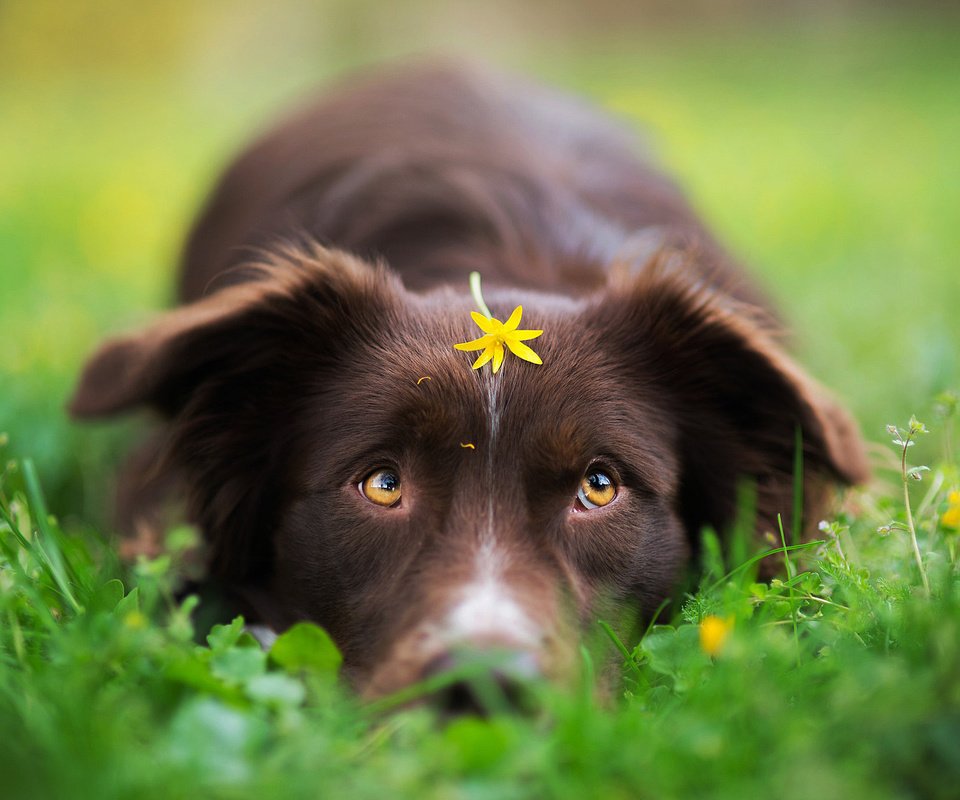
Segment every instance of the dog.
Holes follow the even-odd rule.
[[[804,519],[816,520],[832,484],[861,483],[868,473],[862,441],[852,418],[784,352],[776,317],[765,298],[710,234],[678,189],[615,123],[578,99],[447,62],[408,65],[361,76],[310,103],[256,140],[225,172],[188,238],[179,283],[181,305],[139,333],[107,341],[86,365],[69,408],[77,418],[103,417],[146,406],[164,420],[154,441],[128,471],[125,507],[146,518],[158,496],[178,496],[205,539],[207,579],[223,588],[251,619],[275,632],[305,619],[323,625],[343,652],[345,674],[363,697],[383,697],[484,652],[503,652],[520,673],[562,680],[572,670],[578,637],[604,611],[627,610],[649,621],[695,560],[701,530],[729,530],[743,481],[756,488],[756,534],[777,530],[777,515],[792,508],[796,442],[802,441]],[[481,275],[480,293],[469,290],[472,272]],[[445,697],[451,708],[463,703],[462,692]]]

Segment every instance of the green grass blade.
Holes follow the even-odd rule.
[[[33,462],[29,459],[25,459],[22,465],[32,516],[35,520],[38,532],[37,546],[43,555],[58,591],[62,594],[76,614],[83,610],[73,593],[67,573],[69,570],[74,583],[80,583],[68,560],[63,558],[59,538],[52,529],[49,523],[47,508]]]
[[[720,586],[742,571],[750,567],[766,558],[780,554],[786,554],[791,552],[800,551],[816,547],[823,544],[825,540],[819,539],[809,541],[794,545],[784,546],[779,547],[760,552],[743,563],[716,581],[708,587],[706,591],[713,591]]]
[[[598,620],[599,625],[613,644],[624,657],[624,662],[638,678],[642,674],[633,656],[628,648],[624,644],[612,627],[605,620]]]

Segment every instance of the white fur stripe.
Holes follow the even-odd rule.
[[[489,639],[498,640],[517,646],[537,646],[539,628],[513,598],[508,588],[498,579],[487,577],[467,586],[462,593],[460,601],[450,612],[443,626],[443,635],[449,644],[474,642]]]

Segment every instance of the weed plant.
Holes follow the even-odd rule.
[[[748,548],[749,491],[744,493],[742,521],[724,555],[714,534],[705,531],[700,586],[667,609],[668,624],[652,625],[637,642],[624,639],[607,620],[599,620],[576,685],[536,688],[541,710],[529,716],[504,713],[442,721],[426,703],[385,711],[364,706],[338,682],[339,652],[320,627],[298,624],[265,652],[244,629],[242,619],[215,627],[197,644],[197,598],[176,599],[174,585],[195,537],[188,528],[171,531],[164,555],[123,566],[112,544],[90,529],[65,532],[49,511],[31,461],[8,462],[0,487],[0,790],[8,798],[365,797],[469,798],[702,797],[865,798],[956,797],[960,779],[960,595],[957,540],[960,517],[957,469],[946,437],[943,460],[928,469],[908,464],[909,445],[926,427],[914,419],[904,428],[890,427],[896,453],[871,490],[847,495],[836,518],[820,523],[818,540],[792,544],[777,540],[758,554]],[[756,570],[763,558],[782,558],[782,577],[760,583]],[[944,396],[941,431],[948,430],[956,398]],[[613,660],[613,689],[595,677]]]

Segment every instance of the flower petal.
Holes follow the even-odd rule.
[[[541,330],[516,330],[509,333],[506,338],[512,339],[515,341],[525,341],[539,337],[544,332]]]
[[[516,341],[510,338],[504,339],[511,352],[523,360],[539,365],[543,363],[540,357],[530,348],[520,342]]]
[[[493,373],[496,374],[502,364],[504,357],[504,349],[502,344],[498,343],[494,346],[493,365]]]
[[[472,311],[470,312],[472,320],[487,334],[493,334],[499,331],[503,326],[499,321],[494,318],[489,318],[478,312]]]
[[[494,347],[488,347],[475,361],[471,367],[475,370],[479,369],[492,359],[494,355]]]
[[[516,329],[520,322],[522,314],[522,306],[517,306],[504,324],[503,322],[503,331],[512,331]]]
[[[473,351],[482,349],[492,345],[495,340],[492,336],[486,335],[477,339],[462,343],[455,344],[453,348],[463,351]]]

